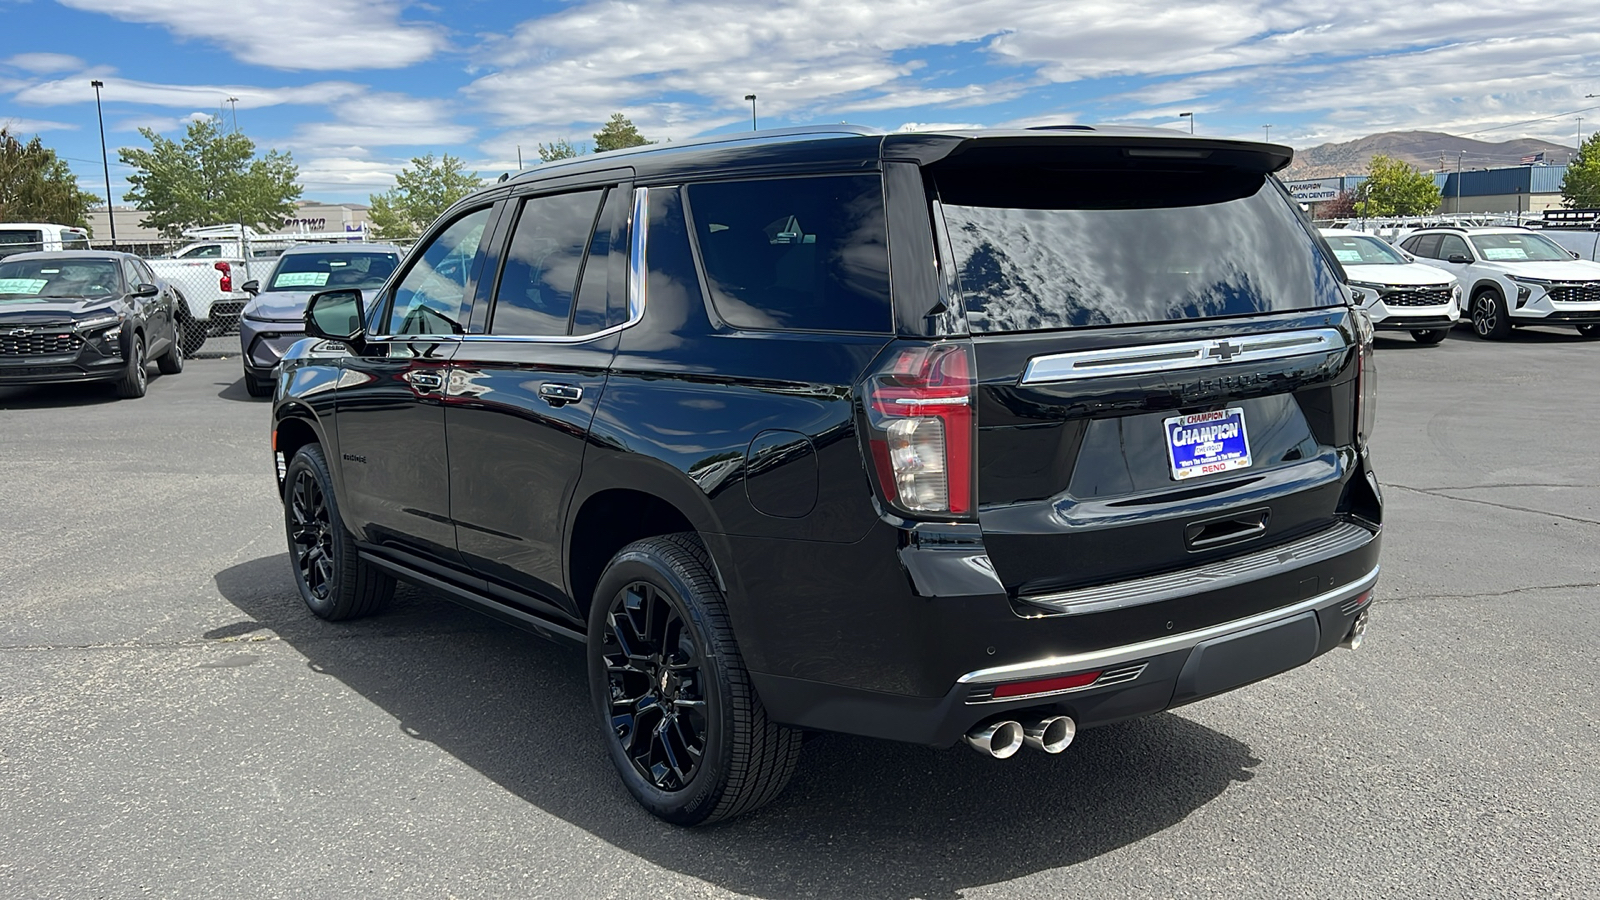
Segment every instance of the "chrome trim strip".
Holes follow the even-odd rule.
[[[627,321],[595,332],[581,335],[513,335],[471,334],[462,336],[461,340],[468,343],[491,342],[500,343],[574,344],[592,341],[615,334],[632,327],[641,321],[645,310],[647,293],[647,269],[645,261],[648,225],[648,188],[634,188],[630,238],[631,244],[627,296],[629,315]]]
[[[1239,632],[1340,602],[1370,589],[1376,584],[1381,567],[1376,565],[1369,573],[1356,581],[1292,605],[1197,630],[1129,645],[973,671],[957,679],[958,684],[982,684],[1040,678],[1133,661],[1174,651],[1193,648],[1201,642]]]
[[[1030,359],[1020,381],[1022,385],[1062,382],[1109,376],[1144,374],[1209,367],[1237,362],[1253,362],[1341,351],[1348,346],[1338,329],[1321,328],[1300,331],[1250,335],[1220,340],[1200,340],[1045,355]]]
[[[1310,565],[1357,549],[1376,538],[1371,530],[1352,523],[1343,522],[1301,539],[1176,572],[1034,596],[1022,596],[1017,600],[1062,615],[1082,615],[1165,601],[1200,592],[1233,588],[1270,575],[1287,565]]]

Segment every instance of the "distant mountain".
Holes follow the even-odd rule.
[[[1464,153],[1461,163],[1466,170],[1520,165],[1522,157],[1544,152],[1549,163],[1562,164],[1576,151],[1572,147],[1540,140],[1526,138],[1494,143],[1453,136],[1445,133],[1422,131],[1380,133],[1343,143],[1328,143],[1296,151],[1294,162],[1279,175],[1285,180],[1308,179],[1364,173],[1372,156],[1381,154],[1401,159],[1426,172],[1456,169],[1458,153]]]

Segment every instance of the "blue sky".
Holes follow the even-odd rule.
[[[84,186],[103,191],[92,79],[100,78],[115,194],[125,189],[114,148],[143,145],[141,125],[176,138],[193,115],[233,115],[226,98],[237,97],[237,124],[262,147],[290,151],[300,167],[307,198],[366,202],[415,154],[450,152],[490,178],[536,157],[535,145],[561,138],[583,142],[611,112],[625,112],[649,138],[674,139],[749,128],[748,93],[756,93],[762,127],[848,121],[889,130],[922,126],[1114,122],[1186,128],[1178,113],[1192,112],[1202,134],[1271,139],[1302,147],[1394,129],[1440,130],[1494,141],[1527,135],[1570,143],[1599,123],[1600,49],[1600,2],[1533,5],[1524,1],[1279,0],[884,0],[855,4],[809,0],[570,0],[562,2],[331,0],[213,3],[178,0],[0,0],[8,43],[0,58],[0,124],[42,139],[70,161]]]

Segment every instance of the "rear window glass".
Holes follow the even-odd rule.
[[[1106,171],[1060,171],[1030,167],[998,172],[991,168],[959,169],[938,173],[937,184],[970,328],[975,332],[1014,332],[1246,315],[1342,304],[1338,281],[1292,208],[1264,175],[1241,172],[1116,170]]]
[[[738,328],[825,331],[886,332],[891,328],[886,232],[881,181],[878,175],[846,175],[694,184],[687,188],[695,229],[716,310],[726,322]]]

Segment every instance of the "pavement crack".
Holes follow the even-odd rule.
[[[1600,521],[1511,504],[1500,503],[1469,497],[1461,497],[1442,492],[1448,490],[1464,490],[1456,488],[1443,488],[1425,489],[1394,483],[1385,483],[1383,487],[1467,503],[1479,504],[1496,508],[1559,519],[1592,526],[1600,526]]]
[[[1421,594],[1406,596],[1384,596],[1380,598],[1382,603],[1389,603],[1422,600],[1453,599],[1490,599],[1501,598],[1518,594],[1552,591],[1600,588],[1600,581],[1551,585],[1524,586],[1496,592],[1452,594]]]

